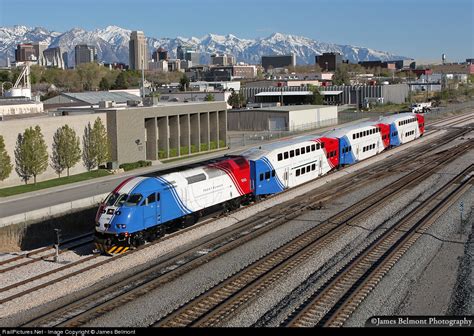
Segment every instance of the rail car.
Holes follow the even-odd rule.
[[[194,224],[203,216],[209,213],[232,210],[266,196],[281,192],[317,178],[343,166],[355,163],[373,156],[390,147],[398,146],[422,136],[424,132],[424,116],[417,114],[405,113],[382,118],[377,121],[360,123],[325,133],[319,136],[302,136],[263,145],[246,151],[238,156],[227,156],[200,164],[184,167],[179,171],[169,172],[159,176],[143,176],[129,178],[116,187],[100,205],[96,216],[95,243],[98,250],[109,255],[124,253],[131,248],[162,237],[168,229],[185,227]]]

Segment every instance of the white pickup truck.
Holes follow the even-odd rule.
[[[430,111],[432,106],[431,102],[427,102],[429,103],[413,103],[411,107],[412,113],[423,113],[428,112]]]

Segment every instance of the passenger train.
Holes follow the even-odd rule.
[[[124,181],[114,189],[100,205],[96,216],[95,241],[97,249],[106,254],[119,254],[152,240],[162,237],[168,229],[185,227],[196,223],[200,217],[218,210],[232,210],[269,195],[275,194],[315,179],[333,170],[374,156],[388,148],[401,145],[422,136],[424,132],[424,117],[418,114],[402,113],[333,130],[318,136],[303,136],[264,145],[250,149],[237,156],[227,156],[178,171],[151,177],[132,177]]]

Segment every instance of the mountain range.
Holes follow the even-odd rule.
[[[381,61],[408,59],[408,57],[395,55],[390,53],[362,47],[321,42],[305,37],[278,33],[274,33],[266,38],[250,39],[243,39],[231,34],[225,36],[213,34],[208,34],[201,38],[191,37],[161,38],[147,37],[148,49],[150,53],[158,47],[162,47],[169,51],[171,58],[176,57],[176,49],[179,44],[194,48],[201,53],[201,63],[207,64],[212,53],[225,53],[234,55],[237,61],[253,64],[260,64],[262,55],[288,55],[294,52],[298,64],[315,64],[314,56],[327,52],[339,52],[346,59],[353,63],[360,61],[383,60]],[[17,25],[12,27],[0,27],[0,65],[6,64],[8,58],[14,61],[14,51],[18,43],[39,42],[45,42],[51,47],[59,47],[68,53],[68,65],[74,65],[74,49],[75,45],[84,43],[96,46],[99,60],[108,63],[119,62],[128,64],[129,39],[131,31],[117,26],[107,26],[106,28],[89,31],[79,28],[74,28],[64,33],[53,31],[40,27],[33,28]]]

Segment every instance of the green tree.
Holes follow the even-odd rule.
[[[95,151],[96,149],[94,143],[94,139],[92,129],[90,122],[89,122],[84,131],[83,140],[83,146],[82,155],[83,163],[87,170],[90,171],[97,166],[97,155]]]
[[[185,74],[181,77],[180,82],[180,91],[187,91],[189,88],[190,81],[188,77]]]
[[[98,117],[95,121],[92,131],[93,135],[93,143],[94,143],[97,166],[107,162],[110,158],[109,142],[106,129],[102,122],[102,120]]]
[[[97,77],[98,71],[98,65],[94,63],[84,63],[84,64],[77,65],[76,70],[81,82],[83,90],[88,91],[92,90],[98,86],[98,81],[99,81]]]
[[[57,129],[53,137],[52,153],[51,160],[51,167],[57,172],[60,177],[63,170],[66,169],[67,171],[67,176],[69,176],[69,171],[72,167],[78,163],[81,157],[80,143],[80,139],[76,134],[74,130],[67,125],[65,125],[62,127]]]
[[[110,89],[110,85],[106,77],[103,77],[100,82],[99,85],[99,89],[102,91],[108,91]]]
[[[209,102],[215,101],[215,96],[211,93],[209,93],[205,96],[204,101],[211,101]]]
[[[6,150],[3,136],[0,135],[0,181],[2,181],[6,179],[10,174],[12,170],[12,166],[10,157],[7,152]]]
[[[128,87],[126,75],[124,71],[121,71],[117,77],[113,86],[114,89],[128,89]]]
[[[348,68],[346,64],[340,64],[342,65],[338,66],[334,73],[332,80],[333,84],[336,85],[350,85],[350,78]]]
[[[242,92],[236,93],[238,92],[233,91],[229,97],[228,100],[228,104],[232,106],[232,108],[240,108],[245,105],[245,97],[244,97]]]
[[[45,142],[39,126],[35,126],[34,130],[32,127],[25,130],[24,134],[19,134],[15,151],[15,159],[16,165],[15,169],[18,174],[25,182],[27,184],[29,179],[33,176],[35,185],[36,183],[37,176],[45,171],[48,166],[48,157],[47,146]]]
[[[322,105],[324,102],[324,98],[322,94],[320,92],[318,88],[312,85],[310,85],[309,88],[310,92],[311,90],[313,94],[311,98],[311,104],[316,105]]]

